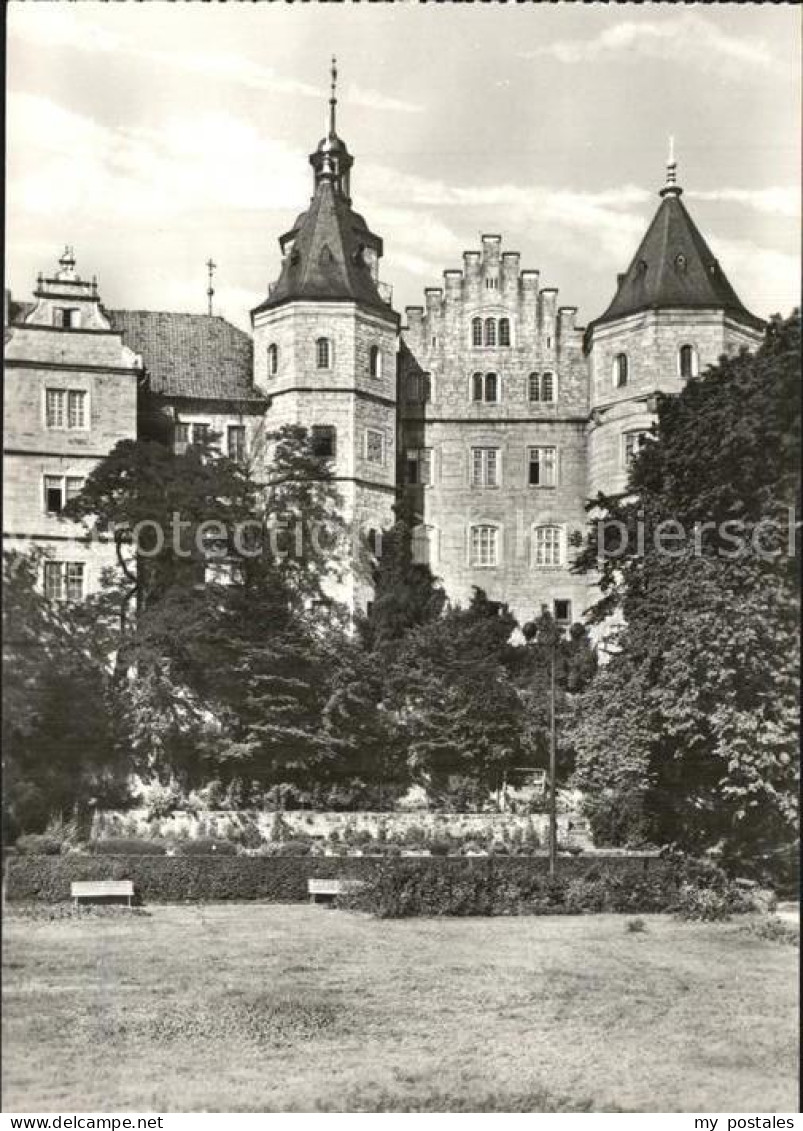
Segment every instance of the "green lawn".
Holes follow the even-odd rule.
[[[797,1104],[797,949],[747,935],[738,923],[697,925],[647,915],[645,933],[626,933],[624,916],[379,921],[318,906],[240,905],[154,906],[145,914],[44,921],[7,917],[4,935],[4,1104],[7,1111],[482,1111],[795,1111]]]

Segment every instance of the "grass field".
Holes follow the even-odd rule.
[[[795,1111],[797,1106],[797,949],[748,935],[739,924],[681,924],[667,917],[646,916],[644,933],[628,933],[624,917],[611,916],[381,921],[315,906],[239,905],[154,906],[145,914],[44,921],[8,917],[4,933],[4,1111],[562,1111]]]

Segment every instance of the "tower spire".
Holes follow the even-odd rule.
[[[330,107],[328,136],[330,140],[334,140],[337,136],[336,131],[336,110],[337,102],[336,89],[338,73],[336,56],[333,55],[331,62],[331,91],[329,103]]]
[[[675,157],[674,140],[674,136],[670,134],[669,141],[669,149],[666,170],[666,180],[664,186],[659,192],[662,197],[668,195],[680,196],[682,190],[677,184],[677,163]]]

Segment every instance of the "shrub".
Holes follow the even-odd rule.
[[[309,841],[293,840],[282,842],[278,849],[277,855],[282,856],[306,856],[310,854],[311,850],[311,845]]]
[[[18,838],[15,846],[18,853],[29,855],[60,855],[62,850],[62,841],[58,838],[46,833],[42,834],[26,834]]]
[[[269,838],[271,842],[277,843],[289,840],[293,837],[293,831],[281,812],[276,812],[273,817],[269,834]]]
[[[229,856],[237,855],[237,845],[231,841],[212,838],[200,838],[189,839],[176,844],[177,855],[188,856],[208,855]]]
[[[103,840],[90,842],[88,846],[89,852],[95,855],[164,855],[167,848],[167,843],[159,840],[140,838],[110,838]]]
[[[731,917],[730,901],[727,892],[710,887],[699,887],[689,883],[683,883],[678,892],[674,908],[677,917],[685,920],[700,921],[724,921]]]
[[[777,942],[799,947],[800,935],[798,926],[773,916],[762,917],[758,918],[750,918],[742,926],[743,931],[757,938],[773,942]]]
[[[443,840],[432,840],[428,846],[432,855],[441,857],[449,855],[452,850],[452,845],[449,841]]]
[[[643,797],[638,791],[605,791],[599,794],[585,798],[583,813],[588,820],[595,846],[616,847],[634,847],[644,843],[647,835],[647,822],[644,814]]]
[[[639,918],[635,918],[626,920],[626,933],[645,933],[647,929],[646,925],[643,919]]]

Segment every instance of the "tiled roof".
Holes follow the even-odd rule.
[[[746,310],[736,294],[696,225],[680,199],[680,189],[666,190],[659,208],[626,273],[621,279],[614,299],[602,316],[591,323],[589,327],[612,321],[643,310],[663,308],[698,308],[723,310],[760,329],[764,322]]]
[[[292,230],[283,240],[292,240],[292,248],[284,260],[279,279],[266,300],[253,310],[252,314],[294,299],[337,300],[348,299],[390,313],[390,307],[381,297],[368,265],[363,259],[362,248],[381,246],[381,241],[369,231],[363,218],[352,210],[347,200],[328,181],[322,181],[317,187],[309,209],[298,217]]]
[[[253,343],[250,336],[221,317],[198,314],[149,311],[108,310],[107,314],[114,329],[122,333],[124,343],[143,358],[152,391],[165,396],[197,398],[211,400],[264,400],[253,384]]]

